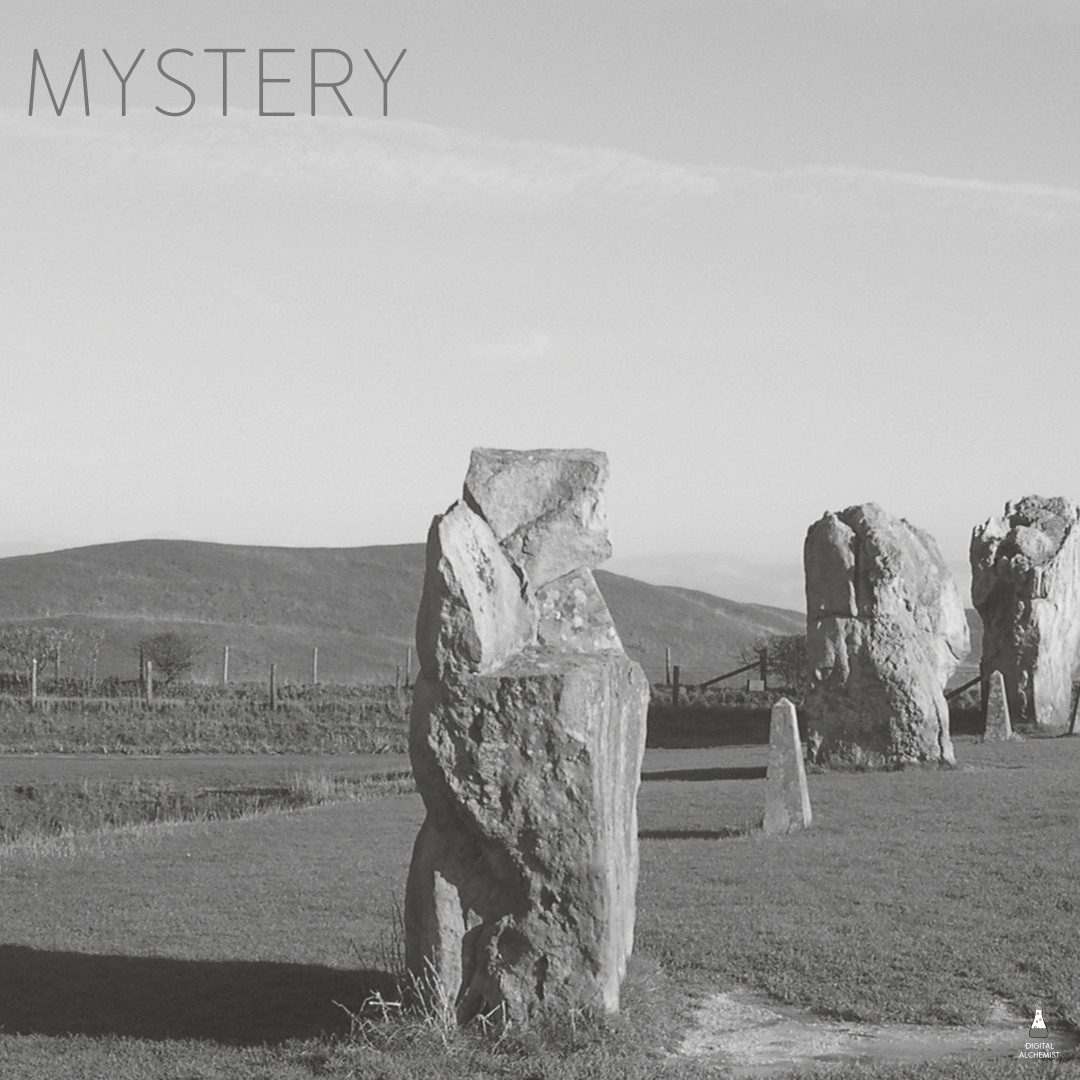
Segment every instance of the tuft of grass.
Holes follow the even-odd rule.
[[[653,1076],[641,1068],[650,1061],[654,1069],[673,1051],[690,1006],[690,995],[675,993],[664,971],[647,957],[633,956],[622,990],[622,1013],[613,1017],[585,1008],[539,1014],[525,1024],[511,1021],[500,1007],[460,1024],[455,992],[443,983],[432,965],[421,976],[406,970],[405,962],[403,904],[395,894],[384,911],[384,927],[370,953],[356,949],[361,966],[393,973],[394,993],[388,994],[378,987],[356,1009],[335,1001],[350,1023],[343,1045],[370,1065],[393,1058],[405,1077],[422,1076],[437,1062],[439,1072],[448,1061],[478,1077],[557,1076]],[[593,1072],[598,1062],[605,1058],[618,1068]]]
[[[296,772],[290,776],[288,788],[293,802],[298,806],[313,806],[342,801],[359,801],[391,795],[403,795],[415,791],[415,782],[411,771],[402,770],[371,774],[360,778],[336,775],[326,769]]]
[[[651,1080],[659,1076],[697,1080],[715,1075],[706,1063],[671,1057],[673,1038],[685,1021],[671,1006],[681,1000],[656,965],[640,957],[633,959],[623,989],[623,1012],[611,1017],[587,1008],[539,1015],[526,1024],[510,1023],[499,1009],[477,1017],[465,1025],[458,1024],[456,1002],[434,974],[407,982],[404,996],[390,1001],[375,991],[357,1012],[341,1006],[350,1021],[349,1034],[341,1041],[335,1062],[355,1069],[354,1075],[390,1076],[413,1080],[433,1075],[518,1080],[549,1078],[553,1080]]]

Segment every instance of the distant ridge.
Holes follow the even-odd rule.
[[[101,627],[107,634],[97,673],[134,677],[138,639],[165,629],[194,631],[209,643],[197,676],[208,681],[217,678],[221,647],[230,645],[230,679],[240,681],[263,679],[272,660],[287,681],[305,681],[310,675],[311,646],[318,646],[320,679],[327,682],[390,682],[411,644],[423,577],[424,547],[418,544],[341,548],[283,548],[169,540],[140,540],[0,558],[0,621]],[[796,611],[722,599],[697,590],[654,585],[600,570],[596,575],[628,652],[644,666],[651,680],[664,677],[664,646],[670,646],[687,682],[700,681],[738,665],[741,650],[762,633],[802,633],[806,617]]]

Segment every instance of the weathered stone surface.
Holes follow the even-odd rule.
[[[549,583],[536,594],[538,621],[537,635],[539,644],[555,648],[589,652],[613,650],[622,651],[622,644],[606,604],[590,570],[582,568]]]
[[[981,671],[986,680],[995,669],[1003,674],[1012,722],[1050,732],[1064,731],[1069,724],[1072,678],[1080,647],[1080,529],[1076,528],[1080,510],[1066,499],[1029,496],[1007,505],[1003,517],[993,518],[973,530],[970,552],[972,571],[972,598],[984,625]]]
[[[611,556],[604,491],[609,469],[606,454],[591,450],[545,450],[523,451],[474,449],[464,487],[464,498],[488,523],[509,556],[522,568],[533,591],[578,568],[593,568]]]
[[[417,652],[422,672],[436,679],[452,672],[490,671],[535,640],[536,616],[522,595],[522,582],[488,525],[461,501],[433,521],[428,537],[426,574],[417,623]]]
[[[615,1012],[633,938],[638,862],[636,800],[644,749],[648,686],[642,670],[627,657],[589,567],[610,551],[601,507],[607,458],[592,451],[484,451],[474,451],[464,501],[436,520],[429,536],[427,574],[416,634],[423,670],[414,690],[409,754],[428,814],[415,844],[406,891],[405,921],[407,966],[421,984],[436,978],[455,1003],[461,1020],[499,1008],[515,1019],[591,1006]]]
[[[632,944],[638,864],[636,800],[644,743],[648,687],[641,669],[620,652],[595,655],[543,651],[487,675],[469,676],[453,687],[423,679],[415,689],[411,750],[414,772],[428,812],[414,852],[407,891],[407,963],[413,972],[430,965],[456,996],[461,1020],[503,1005],[512,1016],[525,1017],[544,1007],[596,1006],[614,1012]]]
[[[954,758],[943,690],[947,680],[971,646],[963,604],[935,541],[925,532],[869,503],[826,515],[809,529],[804,547],[808,613],[807,647],[812,686],[805,704],[820,744],[819,761],[884,766],[923,762],[952,762]]]
[[[770,745],[766,784],[766,804],[763,827],[766,834],[779,834],[811,826],[812,816],[795,706],[789,699],[781,698],[772,708],[770,722]]]
[[[984,733],[984,741],[1010,740],[1013,736],[1004,678],[1000,671],[991,672],[988,680],[986,718]]]

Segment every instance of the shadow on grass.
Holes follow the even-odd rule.
[[[671,829],[643,830],[639,831],[639,840],[682,840],[705,839],[713,840],[734,838],[748,835],[755,830],[750,824],[737,827],[727,827],[716,830]]]
[[[394,993],[394,979],[386,972],[273,962],[187,960],[162,957],[135,957],[46,951],[23,946],[0,945],[0,1030],[8,1034],[119,1036],[154,1040],[199,1039],[234,1045],[251,1045],[349,1032],[349,1018],[334,1000],[356,1012],[366,997],[379,990],[385,996]]]
[[[756,767],[714,768],[673,770],[641,773],[642,782],[653,781],[692,781],[757,780],[766,778],[766,766]]]

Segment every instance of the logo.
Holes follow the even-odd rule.
[[[1053,1060],[1060,1057],[1060,1051],[1055,1050],[1053,1042],[1049,1034],[1043,1015],[1041,1005],[1037,1005],[1034,1014],[1023,1049],[1018,1056],[1023,1059],[1046,1059]]]
[[[1042,1014],[1041,1007],[1036,1007],[1034,1017],[1028,1035],[1029,1040],[1044,1040],[1048,1039],[1047,1029]]]

